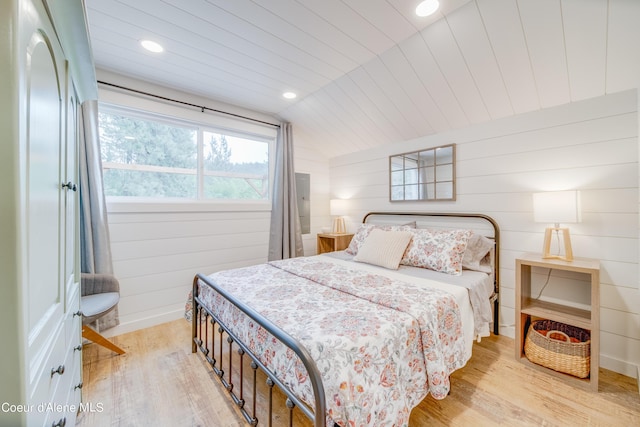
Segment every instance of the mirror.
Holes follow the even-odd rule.
[[[455,144],[451,144],[419,151],[390,156],[390,201],[455,200],[456,195],[455,188]]]

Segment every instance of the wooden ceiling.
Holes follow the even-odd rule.
[[[419,0],[135,0],[85,0],[96,67],[272,115],[293,123],[297,138],[319,147],[331,157],[526,112],[638,87],[640,78],[640,0],[441,0],[441,11],[429,18],[418,18],[414,12]],[[166,47],[162,54],[149,54],[138,45],[141,39],[153,39]],[[281,95],[287,90],[298,93],[296,100],[286,100]]]

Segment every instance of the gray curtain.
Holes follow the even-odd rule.
[[[81,271],[85,273],[98,273],[113,274],[113,268],[108,226],[106,204],[103,186],[102,166],[101,161],[98,124],[98,100],[88,100],[81,105],[79,121],[80,121],[80,153],[79,158],[80,200],[80,235]],[[98,320],[97,329],[106,329],[117,325],[119,322],[117,309]]]
[[[268,261],[291,258],[303,255],[303,249],[300,222],[298,214],[295,180],[294,160],[292,127],[290,123],[281,123],[277,136],[273,204],[272,204]]]

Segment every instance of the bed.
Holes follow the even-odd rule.
[[[449,374],[463,367],[470,358],[473,341],[489,335],[491,326],[498,334],[499,229],[495,221],[486,215],[462,213],[376,213],[367,214],[346,251],[279,261],[194,277],[191,299],[192,321],[192,352],[200,351],[248,423],[256,426],[256,369],[266,374],[269,387],[276,386],[285,394],[291,426],[293,409],[297,408],[317,426],[407,426],[411,410],[429,394],[438,399],[445,398],[450,391]],[[228,357],[228,366],[222,367],[223,345],[230,353],[235,345],[240,356],[239,373],[234,379],[233,357]],[[272,399],[269,391],[267,423],[272,424]],[[252,372],[243,373],[243,357],[249,357]],[[246,396],[245,389],[251,390],[252,396]]]

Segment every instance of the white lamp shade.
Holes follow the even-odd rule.
[[[581,221],[580,195],[579,191],[572,190],[570,191],[560,191],[535,193],[533,195],[534,222],[559,224],[560,223],[576,223]]]
[[[345,199],[330,199],[330,214],[333,216],[342,216],[347,215],[348,211],[348,201]]]

